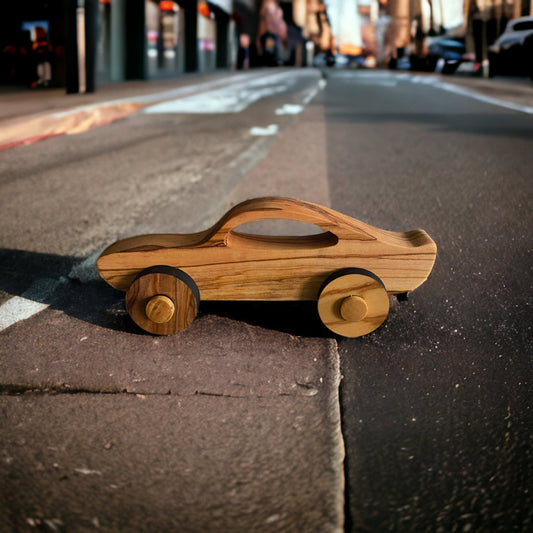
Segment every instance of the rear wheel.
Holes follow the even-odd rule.
[[[170,335],[183,330],[189,326],[197,315],[200,298],[199,291],[193,279],[181,270],[166,266],[155,266],[141,272],[131,285],[126,294],[126,307],[131,317],[135,323],[147,332],[159,335]]]
[[[358,337],[370,333],[379,327],[387,317],[389,310],[389,298],[383,282],[375,274],[363,269],[351,268],[336,272],[325,281],[320,291],[318,302],[318,313],[325,326],[333,332],[344,337]]]

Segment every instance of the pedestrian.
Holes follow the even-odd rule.
[[[37,67],[37,81],[35,85],[47,87],[50,83],[52,78],[51,65],[51,59],[53,48],[49,42],[46,30],[40,26],[34,28],[36,37],[32,47]]]

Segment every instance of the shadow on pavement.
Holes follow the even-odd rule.
[[[528,116],[524,115],[525,119],[523,128],[517,128],[513,115],[498,114],[436,113],[409,112],[409,113],[350,111],[343,107],[336,111],[328,111],[328,121],[352,124],[363,123],[373,124],[394,122],[399,124],[414,123],[433,125],[435,130],[448,131],[459,133],[471,133],[516,138],[533,139],[533,131],[530,126]],[[483,128],[478,127],[481,119],[483,123]]]
[[[109,329],[135,332],[135,325],[131,323],[125,309],[123,293],[116,291],[102,282],[94,281],[83,283],[68,278],[71,270],[83,260],[78,257],[54,255],[10,249],[0,249],[0,293],[3,301],[15,295],[34,301],[46,304],[74,318]]]
[[[124,293],[112,288],[100,280],[83,282],[68,277],[74,268],[81,263],[82,258],[9,249],[0,249],[0,302],[14,296],[19,296],[48,305],[74,318],[103,328],[135,334],[148,335],[133,323],[126,310]],[[330,337],[331,335],[319,319],[315,302],[267,302],[201,301],[199,316],[212,315],[227,318],[268,329],[302,337]]]
[[[237,302],[233,301],[210,301],[200,303],[200,313],[224,317],[264,328],[302,337],[331,337],[332,335],[325,327],[318,316],[317,305],[315,301],[280,302],[254,301]]]

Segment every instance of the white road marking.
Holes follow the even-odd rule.
[[[84,467],[82,468],[75,468],[74,471],[83,475],[102,475],[102,472],[98,470],[94,470]]]
[[[148,104],[153,102],[157,102],[196,93],[200,91],[210,90],[228,84],[228,78],[222,78],[224,79],[195,84],[152,94],[140,95],[127,98],[112,100],[104,103],[100,102],[77,107],[63,111],[55,113],[54,116],[59,118],[73,114],[82,111],[86,111],[103,106],[124,103],[137,103]],[[232,83],[239,82],[249,77],[244,74],[231,77]]]
[[[282,106],[282,107],[275,110],[275,114],[278,115],[295,115],[300,113],[303,111],[304,107],[303,105],[291,104],[286,104]]]
[[[302,104],[305,106],[309,104],[313,98],[317,95],[319,91],[324,89],[327,85],[327,81],[324,79],[320,79],[315,87],[312,87],[308,92],[302,101]]]
[[[19,296],[15,296],[4,303],[0,306],[0,331],[1,331],[22,320],[24,320],[46,309],[50,305],[38,302]]]
[[[252,127],[250,130],[250,134],[256,136],[264,136],[273,135],[277,134],[279,130],[279,126],[275,124],[270,124],[269,126],[265,127]]]
[[[0,305],[0,332],[20,321],[25,320],[44,310],[49,307],[49,303],[45,303],[50,297],[58,286],[65,281],[64,278],[57,280],[48,278],[44,278],[37,281],[27,290],[20,296],[14,296]]]
[[[317,85],[308,90],[302,101],[302,105],[294,104],[284,104],[282,107],[275,110],[275,114],[279,116],[282,115],[295,115],[301,113],[304,109],[317,94],[321,90],[326,86],[326,82],[324,79],[320,79],[317,84]],[[266,127],[252,127],[250,130],[250,134],[256,136],[265,136],[278,134],[279,126],[275,124],[271,124],[265,128]]]
[[[146,108],[142,111],[149,114],[156,113],[185,113],[189,114],[230,113],[239,113],[255,102],[263,98],[287,91],[295,82],[295,78],[284,72],[240,82],[216,89],[195,94],[181,98],[161,103]]]
[[[444,82],[438,82],[435,86],[449,92],[469,97],[482,102],[520,112],[528,114],[533,114],[533,106],[528,106],[515,103],[484,95],[450,83]]]
[[[429,76],[403,74],[397,77],[415,84],[420,84],[432,86],[452,93],[471,98],[478,101],[528,114],[533,114],[533,106],[529,106],[516,103],[485,95],[470,89],[463,87]]]
[[[406,72],[397,74],[380,71],[367,71],[363,72],[358,72],[355,76],[350,72],[342,72],[336,73],[337,77],[354,79],[359,83],[372,83],[377,85],[394,87],[398,81],[406,81],[415,84],[426,85],[430,86],[492,105],[501,107],[528,114],[533,114],[533,106],[524,105],[485,95],[474,90],[450,83],[429,75],[423,75],[411,74]]]

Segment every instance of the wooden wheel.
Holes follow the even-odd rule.
[[[126,307],[131,317],[138,326],[150,333],[161,335],[170,335],[183,330],[189,326],[197,315],[200,297],[198,288],[192,278],[182,271],[168,266],[155,266],[142,271],[133,282],[126,293]]]
[[[374,331],[383,323],[389,313],[389,297],[384,285],[377,276],[366,270],[355,268],[349,268],[335,273],[326,280],[321,288],[318,300],[318,313],[324,325],[334,333],[347,337],[358,337]]]

